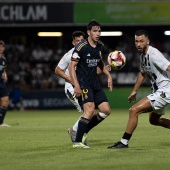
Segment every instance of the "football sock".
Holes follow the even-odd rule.
[[[79,118],[75,124],[73,126],[73,130],[77,132],[78,126],[78,125],[80,118]]]
[[[3,123],[6,113],[7,108],[6,110],[6,108],[2,106],[0,109],[0,124],[4,124]]]
[[[94,127],[104,120],[104,119],[108,116],[103,113],[100,112],[96,114],[90,119],[88,126],[87,131],[84,132],[87,133]]]
[[[76,137],[75,142],[82,142],[83,134],[84,136],[85,131],[87,131],[87,126],[89,122],[89,120],[85,118],[81,117],[78,124],[77,134]]]
[[[130,140],[130,139],[132,135],[133,134],[129,134],[125,132],[121,140],[121,142],[125,145],[127,145],[129,140]]]

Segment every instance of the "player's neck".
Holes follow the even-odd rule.
[[[92,40],[91,37],[88,37],[88,41],[90,45],[94,48],[96,47],[97,43],[97,42]]]
[[[144,54],[146,55],[148,51],[149,47],[149,45],[148,45],[145,50]]]

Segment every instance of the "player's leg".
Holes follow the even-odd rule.
[[[4,123],[3,125],[5,117],[7,110],[7,109],[9,102],[9,97],[7,96],[3,97],[1,99],[0,113],[0,127],[6,126],[5,125]]]
[[[169,99],[170,93],[169,89],[166,89],[166,92],[165,90],[163,91],[159,91],[155,93],[153,94],[155,95],[149,95],[148,98],[150,99],[152,106],[154,109],[154,111],[150,113],[149,120],[152,125],[161,126],[165,128],[170,128],[170,119],[166,118],[161,118],[162,115],[164,115],[169,106]],[[155,102],[152,102],[153,101]]]
[[[110,112],[110,107],[108,102],[104,102],[102,103],[98,106],[99,112],[94,115],[93,116],[89,122],[87,131],[84,133],[87,133],[93,128],[103,121],[110,113],[111,111]]]
[[[65,93],[67,97],[77,109],[79,111],[77,112],[83,113],[81,100],[79,100],[79,99],[75,97],[74,93],[74,89],[72,85],[69,83],[65,83]]]
[[[151,112],[149,118],[150,123],[153,125],[158,126],[162,126],[162,127],[170,129],[170,119],[166,118],[161,118],[162,115],[156,114],[158,113]]]
[[[98,113],[94,114],[90,121],[88,125],[88,128],[86,132],[87,133],[94,127],[103,121],[110,113],[111,112],[110,107],[108,102],[107,97],[104,92],[103,89],[99,89],[101,90],[98,90],[94,92],[95,102],[96,107],[98,107],[99,111]]]
[[[83,106],[84,113],[83,114],[79,121],[78,126],[76,137],[75,142],[73,144],[73,148],[89,148],[88,146],[84,145],[83,145],[82,141],[84,133],[86,132],[88,128],[88,124],[90,120],[94,113],[95,107],[94,103],[92,102],[86,102],[88,103],[84,103]]]
[[[149,101],[148,97],[145,97],[135,104],[129,109],[129,118],[126,128],[126,130],[121,139],[122,140],[113,145],[108,147],[109,149],[122,148],[126,148],[128,147],[128,143],[133,133],[137,126],[138,122],[138,116],[142,113],[151,112],[153,109],[151,105],[150,100]]]
[[[82,111],[83,113],[82,108],[79,102],[80,102],[74,95],[74,90],[73,86],[69,83],[66,82],[65,85],[65,93],[67,97],[77,109],[78,111],[78,112],[82,113]],[[78,123],[80,119],[80,116],[79,118],[72,127],[68,129],[68,132],[71,138],[72,143],[73,142],[75,141],[78,125]]]

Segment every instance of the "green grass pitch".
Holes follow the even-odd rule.
[[[168,170],[170,166],[170,130],[160,127],[156,127],[149,124],[148,119],[148,114],[140,115],[138,127],[132,137],[128,149],[110,150],[106,147],[121,139],[124,132],[128,116],[128,109],[126,110],[113,110],[110,116],[88,134],[88,138],[90,145],[90,149],[73,149],[71,141],[67,131],[67,129],[73,125],[80,115],[76,110],[32,111],[8,111],[4,122],[13,126],[8,128],[6,127],[0,128],[0,170],[115,170],[160,170]],[[170,110],[165,115],[170,118]]]

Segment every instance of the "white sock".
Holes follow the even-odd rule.
[[[98,115],[104,119],[109,115],[104,114],[106,113],[99,112],[98,114],[100,114]]]
[[[75,124],[73,126],[73,130],[77,132],[78,126],[78,125],[80,118],[79,118]]]
[[[123,139],[122,137],[121,141],[124,145],[128,145],[128,140],[127,139]]]

